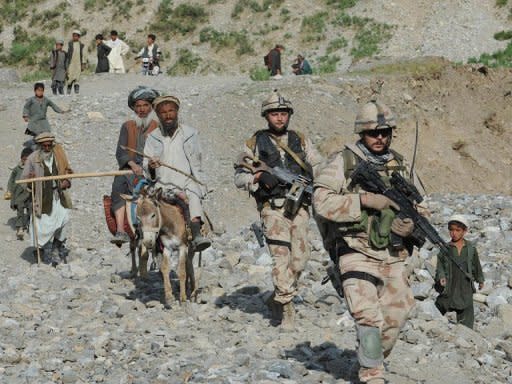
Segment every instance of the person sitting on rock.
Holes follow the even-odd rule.
[[[10,205],[12,209],[17,211],[17,215],[15,225],[16,229],[16,233],[18,240],[23,240],[25,231],[28,229],[30,215],[31,201],[31,194],[23,185],[14,183],[20,179],[28,156],[33,152],[31,148],[24,148],[21,153],[21,159],[19,163],[12,171],[8,183],[7,191],[5,197],[3,198],[11,200]]]
[[[455,266],[442,251],[439,253],[436,272],[436,280],[444,289],[435,301],[436,306],[443,315],[449,311],[456,311],[457,322],[470,328],[473,328],[474,322],[474,317],[473,294],[475,290],[473,283],[466,275],[466,272],[473,280],[477,282],[480,291],[484,285],[484,278],[481,265],[476,247],[464,238],[468,230],[469,226],[467,219],[461,215],[454,215],[449,219],[448,226],[451,240],[449,244],[450,252],[450,257],[458,263]]]
[[[303,75],[312,74],[312,69],[308,61],[308,60],[305,59],[303,55],[299,54],[298,54],[295,62],[292,66],[292,70],[295,75]]]
[[[144,159],[144,167],[150,180],[155,181],[155,187],[177,194],[184,192],[188,201],[191,221],[190,226],[192,234],[192,245],[196,253],[200,252],[211,246],[210,240],[200,234],[204,215],[201,201],[206,192],[196,180],[204,179],[202,175],[202,154],[197,130],[180,122],[178,116],[181,101],[175,96],[168,95],[157,97],[152,103],[159,120],[159,129],[154,130],[147,138],[144,151],[151,159]],[[179,173],[167,167],[162,166],[161,162],[180,170]],[[190,175],[195,179],[184,175]]]
[[[132,170],[134,174],[128,175],[116,176],[112,185],[112,210],[115,216],[117,231],[110,242],[119,246],[130,241],[130,239],[124,228],[126,212],[125,200],[122,199],[121,194],[131,194],[139,179],[143,178],[142,157],[122,147],[126,147],[139,152],[143,152],[146,139],[151,132],[157,128],[158,124],[156,117],[152,111],[152,102],[159,94],[153,89],[145,87],[137,87],[128,95],[128,107],[134,111],[135,115],[121,126],[116,152],[116,158],[118,162],[120,170]]]
[[[31,222],[36,221],[30,227],[34,247],[42,248],[43,262],[55,266],[62,261],[67,262],[68,249],[64,246],[67,236],[66,231],[71,205],[71,201],[67,191],[71,186],[71,181],[67,179],[60,180],[38,181],[27,185],[28,189],[35,185],[33,206],[35,217],[31,216]],[[62,146],[55,142],[55,136],[47,131],[36,136],[35,141],[38,148],[27,159],[21,178],[25,179],[37,177],[73,174],[66,154]],[[36,231],[37,236],[34,232],[34,226]]]

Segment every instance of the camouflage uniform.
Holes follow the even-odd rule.
[[[377,249],[369,244],[369,232],[373,213],[361,205],[360,194],[365,192],[356,188],[350,188],[347,179],[351,172],[347,172],[349,159],[359,159],[368,160],[367,155],[356,145],[349,145],[342,151],[333,155],[321,166],[317,167],[315,174],[315,189],[313,204],[317,221],[324,240],[324,244],[334,260],[339,259],[338,264],[341,275],[343,292],[348,308],[356,323],[359,346],[357,352],[360,365],[359,377],[362,382],[383,383],[384,368],[383,361],[390,353],[414,303],[414,299],[404,265],[407,251],[397,251],[390,248]],[[403,176],[408,175],[400,154],[390,151],[388,161],[379,171],[382,176],[390,175],[393,170],[398,170]],[[356,224],[360,222],[365,211],[370,215],[366,228],[357,228]]]
[[[309,215],[308,206],[303,206],[293,218],[289,218],[284,214],[284,197],[273,198],[273,202],[259,202],[258,207],[263,225],[264,234],[274,263],[272,272],[272,276],[275,289],[275,295],[274,300],[282,304],[290,302],[297,293],[297,282],[303,270],[310,255],[310,248],[307,240]],[[259,185],[253,183],[254,175],[246,170],[238,168],[235,177],[235,183],[238,188],[247,190],[254,194],[258,191]],[[317,164],[320,159],[310,140],[304,138],[299,134],[302,139],[306,162],[310,164]],[[250,156],[257,154],[256,142],[253,138],[246,142],[244,150]],[[287,142],[289,132],[279,138]],[[279,149],[282,160],[285,156],[285,150]],[[271,138],[273,143],[275,138]]]

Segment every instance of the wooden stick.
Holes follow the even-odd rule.
[[[39,182],[37,181],[60,180],[67,179],[82,178],[101,177],[127,175],[133,174],[133,170],[121,170],[117,171],[99,172],[81,173],[77,173],[62,175],[49,176],[39,177],[27,179],[17,180],[16,184],[28,183]]]
[[[160,162],[160,165],[170,169],[187,177],[199,184],[203,186],[205,186],[206,185],[198,180],[198,179],[191,175],[166,163]],[[125,150],[129,151],[138,155],[146,158],[151,159],[151,157],[147,155],[146,154],[133,149],[122,145],[120,145],[121,148]]]
[[[33,182],[32,183],[32,187],[31,191],[32,199],[32,222],[33,232],[35,247],[36,247],[37,261],[38,265],[40,265],[41,260],[40,251],[38,244],[38,238],[37,229],[35,221],[36,219],[34,201],[35,201],[34,196],[35,198],[35,186]]]

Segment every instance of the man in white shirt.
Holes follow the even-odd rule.
[[[109,73],[125,73],[125,68],[122,56],[129,52],[129,46],[125,42],[118,38],[118,32],[112,29],[111,34],[111,40],[106,41],[105,44],[111,48],[111,51],[108,56],[109,64]]]

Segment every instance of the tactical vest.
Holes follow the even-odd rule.
[[[285,153],[284,162],[280,152],[276,145],[272,142],[270,130],[259,130],[252,138],[249,145],[258,158],[270,167],[279,167],[284,168],[295,174],[301,175],[306,177],[311,178],[311,170],[307,172],[287,153]],[[305,141],[301,135],[291,129],[288,133],[288,141],[287,145],[304,163],[306,162]],[[257,201],[266,201],[272,198],[284,198],[288,189],[278,185],[269,192],[264,191],[260,188],[255,194]]]
[[[392,221],[395,217],[395,212],[389,208],[378,212],[361,208],[361,221],[358,223],[347,225],[342,232],[351,233],[366,232],[369,237],[370,246],[377,249],[385,249],[389,244],[389,235]],[[381,166],[375,166],[381,175],[381,179],[383,183],[390,187],[390,179],[393,172],[397,171],[405,178],[409,178],[406,174],[406,168],[403,163],[403,156],[394,151],[390,150],[393,155],[393,160]],[[348,181],[352,173],[362,159],[349,148],[345,148],[342,153],[344,164],[344,177]],[[359,190],[359,185],[349,186],[348,190],[353,193]]]

